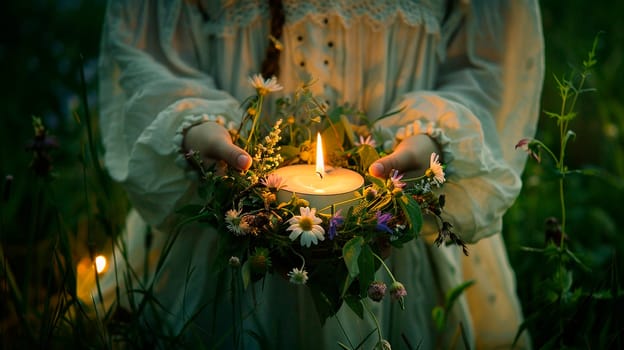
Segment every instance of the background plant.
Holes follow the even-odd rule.
[[[622,67],[618,58],[622,53],[621,35],[605,11],[601,11],[581,29],[578,24],[579,13],[602,8],[602,4],[585,5],[567,3],[565,9],[554,2],[542,3],[547,53],[547,71],[541,107],[546,111],[540,121],[537,138],[542,143],[532,143],[534,151],[542,145],[552,145],[550,151],[541,152],[542,163],[529,161],[524,177],[525,186],[519,199],[506,216],[504,232],[513,266],[516,271],[519,292],[527,318],[526,326],[537,348],[616,348],[622,346],[622,311],[624,307],[621,293],[622,249],[624,243],[619,233],[621,224],[616,203],[622,202],[622,116],[621,93],[614,84],[617,78],[622,76]],[[595,33],[602,31],[598,41],[594,41]],[[571,41],[572,31],[576,39]],[[580,131],[574,134],[570,128]],[[594,90],[598,93],[583,93]]]

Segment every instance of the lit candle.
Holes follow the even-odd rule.
[[[295,165],[279,168],[273,172],[283,179],[284,187],[277,193],[277,199],[281,202],[288,202],[294,193],[300,198],[307,200],[311,204],[309,206],[325,213],[329,213],[331,209],[331,205],[336,204],[336,209],[346,208],[350,207],[354,203],[341,203],[355,198],[354,192],[360,189],[364,185],[364,180],[362,176],[356,172],[348,169],[329,167],[325,168],[321,136],[318,133],[317,138],[316,165]]]
[[[102,255],[98,255],[95,259],[95,265],[96,271],[99,275],[100,274],[106,271],[107,267],[107,258]]]

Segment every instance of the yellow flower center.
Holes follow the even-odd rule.
[[[303,231],[311,231],[313,226],[313,223],[311,218],[307,217],[302,217],[299,222],[299,225]]]
[[[435,176],[435,175],[432,169],[430,168],[428,168],[425,172],[425,176],[430,178]]]
[[[269,93],[269,90],[268,89],[264,87],[261,87],[257,89],[257,93],[262,96],[263,96]]]

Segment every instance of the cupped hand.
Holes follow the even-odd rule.
[[[391,154],[381,158],[373,163],[369,168],[369,173],[373,176],[380,178],[388,178],[391,171],[395,169],[409,177],[422,175],[429,166],[430,155],[434,152],[440,154],[439,146],[432,138],[424,134],[417,134],[409,137],[400,142]]]
[[[228,165],[240,170],[247,170],[251,166],[252,160],[249,154],[239,147],[233,144],[229,132],[221,125],[215,122],[205,122],[192,127],[186,131],[183,143],[184,150],[194,150],[199,152],[205,165],[209,166],[220,160],[225,161]]]

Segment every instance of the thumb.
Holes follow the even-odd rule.
[[[372,164],[369,168],[369,173],[373,176],[379,178],[389,178],[391,170],[398,170],[399,172],[403,172],[410,162],[411,158],[412,158],[409,151],[402,151],[398,148],[391,154],[386,156],[379,159]]]
[[[389,177],[392,170],[397,170],[401,173],[406,173],[412,171],[418,171],[426,169],[428,160],[431,153],[439,150],[437,145],[428,135],[419,134],[407,138],[401,142],[391,154],[381,158],[374,162],[369,168],[369,173],[373,176],[380,178],[385,178]]]
[[[247,170],[251,165],[252,159],[246,151],[233,144],[229,132],[222,126],[216,123],[209,122],[198,125],[191,128],[187,132],[185,140],[185,147],[189,149],[195,149],[199,151],[205,164],[212,164],[216,161],[223,161],[232,167],[241,170]]]
[[[214,150],[209,158],[216,159],[222,159],[230,166],[240,170],[247,170],[251,166],[252,160],[250,156],[246,151],[239,147],[235,145],[228,139],[215,144]]]

